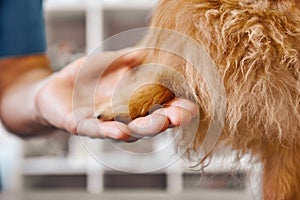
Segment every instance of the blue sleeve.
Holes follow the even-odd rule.
[[[42,0],[0,0],[0,58],[3,57],[19,56],[24,55],[40,53],[44,53],[46,49],[46,42],[45,35],[44,20],[42,6]]]

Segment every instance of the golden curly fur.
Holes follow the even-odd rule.
[[[225,124],[220,140],[229,145],[241,154],[249,153],[260,160],[263,166],[263,196],[265,200],[300,200],[300,17],[299,0],[161,0],[155,10],[150,26],[174,30],[186,35],[199,43],[209,54],[217,67],[225,88],[226,102]],[[197,150],[202,143],[209,122],[212,118],[211,111],[211,99],[206,86],[201,77],[195,76],[190,66],[179,58],[175,58],[162,52],[161,53],[150,51],[145,59],[145,63],[156,62],[167,64],[176,68],[183,73],[189,83],[189,89],[196,99],[200,109],[200,126],[190,150]],[[152,101],[159,92],[153,92],[149,97],[146,88],[139,97],[130,103],[139,105],[143,102]],[[151,34],[144,39],[143,44],[155,42],[154,46],[160,46],[166,36]],[[170,78],[168,83],[173,88],[177,87],[178,83]],[[137,106],[131,111],[135,116],[140,116]],[[177,46],[181,47],[186,44],[183,42]],[[196,55],[200,52],[190,52]],[[174,89],[180,93],[180,89]],[[166,103],[162,101],[158,103]]]

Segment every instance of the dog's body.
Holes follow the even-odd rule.
[[[160,0],[150,26],[174,30],[186,35],[196,41],[208,52],[215,64],[225,87],[226,101],[225,123],[220,140],[229,145],[242,154],[249,153],[260,160],[263,166],[263,195],[265,200],[300,200],[300,12],[298,0],[180,0]],[[194,75],[188,64],[177,60],[175,66],[186,78],[189,83],[189,89],[195,97],[200,109],[200,125],[191,149],[196,150],[202,144],[204,136],[208,128],[208,124],[212,117],[210,107],[211,100],[209,92],[202,78]],[[136,106],[130,112],[135,112],[134,117],[140,116],[138,105],[142,105],[146,102],[152,101],[153,96],[157,96],[165,90],[164,89],[153,90],[150,96],[147,89],[139,91],[138,99],[132,96],[131,104]],[[163,63],[171,66],[174,65],[174,58],[170,55],[159,56],[158,52],[149,52],[144,63],[153,62]],[[159,34],[145,37],[144,43],[156,42],[158,47],[163,36]],[[169,80],[171,87],[180,84]],[[170,100],[168,96],[166,99],[156,103],[164,103]],[[194,55],[198,52],[190,52]]]

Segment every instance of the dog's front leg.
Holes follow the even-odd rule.
[[[279,149],[269,148],[265,151],[263,158],[263,164],[264,168],[263,175],[263,192],[264,200],[296,200],[300,199],[300,156],[298,151],[297,153],[297,148],[293,149],[288,149],[288,147],[284,147],[278,148]]]

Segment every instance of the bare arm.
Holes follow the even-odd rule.
[[[44,78],[48,77],[52,72],[49,66],[49,61],[45,55],[33,55],[31,56],[13,58],[9,58],[0,60],[0,83],[1,87],[0,89],[1,101],[0,114],[2,122],[10,131],[23,136],[28,136],[36,134],[46,133],[53,129],[50,125],[41,119],[38,118],[34,99],[38,90],[38,88]]]

